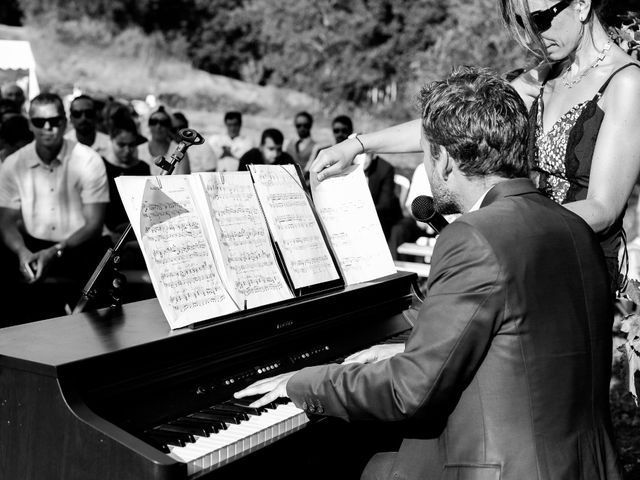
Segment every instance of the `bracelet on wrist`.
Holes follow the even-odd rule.
[[[360,139],[358,135],[357,134],[354,138],[357,140],[360,145],[362,149],[362,152],[360,153],[364,154],[365,152],[366,151],[362,141]]]
[[[56,243],[53,247],[56,251],[55,256],[58,258],[62,257],[65,248],[64,244],[60,243]]]

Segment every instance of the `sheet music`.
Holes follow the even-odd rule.
[[[348,285],[372,280],[387,275],[397,272],[377,215],[362,165],[356,165],[348,175],[332,177],[318,184],[312,184],[312,193],[315,206],[331,242]]]
[[[116,179],[117,186],[130,219],[140,219],[131,223],[142,250],[154,288],[163,311],[172,329],[182,327],[203,320],[234,312],[238,308],[222,284],[214,259],[206,239],[204,228],[198,214],[187,176],[169,176],[149,177],[121,176]]]
[[[279,248],[295,289],[339,279],[339,274],[334,264],[324,238],[299,179],[294,165],[282,165],[275,169],[273,165],[249,165],[255,184],[255,188],[270,229]]]
[[[293,298],[280,269],[273,250],[268,229],[249,172],[227,172],[223,173],[203,173],[193,176],[192,180],[201,183],[202,188],[193,188],[198,197],[201,192],[204,197],[199,199],[206,225],[208,231],[213,233],[210,237],[211,246],[219,265],[224,265],[224,275],[239,306],[250,308]]]

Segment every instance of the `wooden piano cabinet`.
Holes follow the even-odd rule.
[[[81,419],[72,411],[63,396],[56,378],[0,366],[0,477],[4,480],[137,480],[156,479],[169,480],[186,478],[186,465],[176,462],[111,424],[102,421],[83,405],[74,405],[75,412],[90,418]],[[86,420],[92,420],[92,426],[86,425]],[[118,442],[118,437],[127,443]]]

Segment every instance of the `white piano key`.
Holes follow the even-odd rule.
[[[254,415],[239,424],[229,424],[229,428],[210,435],[210,437],[196,437],[196,442],[188,444],[184,447],[171,447],[170,457],[188,464],[188,470],[191,474],[205,469],[218,467],[256,450],[301,427],[308,419],[302,410],[290,404],[280,405],[258,416]]]

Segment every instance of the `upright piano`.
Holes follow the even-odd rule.
[[[310,365],[339,361],[349,354],[410,331],[419,303],[415,274],[399,273],[378,280],[216,319],[202,325],[171,331],[156,299],[128,304],[116,309],[105,309],[0,329],[0,478],[13,480],[42,479],[110,479],[117,480],[221,478],[232,465],[251,461],[285,439],[293,446],[297,430],[311,431],[314,427],[304,412],[285,399],[260,410],[251,410],[246,403],[233,401],[233,393],[253,381]],[[275,478],[279,475],[262,474],[260,478]]]

